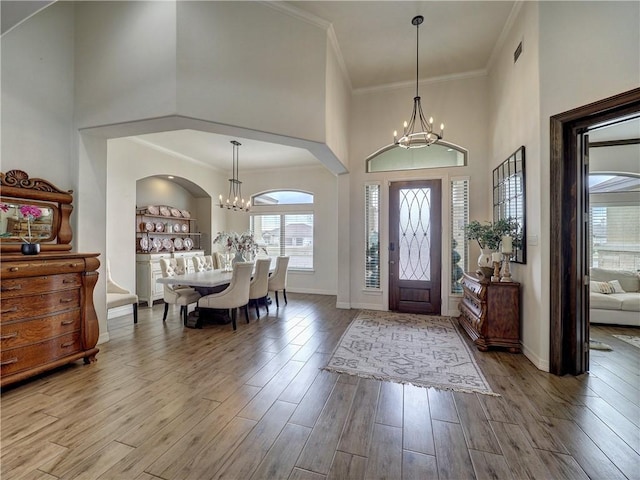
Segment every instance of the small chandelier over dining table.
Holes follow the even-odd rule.
[[[232,178],[229,179],[229,192],[225,202],[221,193],[219,196],[219,207],[237,211],[249,211],[250,207],[250,199],[245,200],[242,195],[241,187],[242,183],[239,179],[239,147],[242,144],[235,140],[229,142],[233,145],[232,170]]]
[[[419,25],[423,23],[424,17],[420,15],[413,17],[411,22],[416,28],[416,93],[414,99],[413,111],[409,122],[405,121],[404,124],[403,134],[399,139],[397,131],[394,131],[394,144],[406,149],[421,148],[430,145],[443,138],[444,123],[440,125],[440,134],[433,130],[433,118],[431,117],[428,122],[425,119],[421,104],[421,99],[418,88],[419,84]]]

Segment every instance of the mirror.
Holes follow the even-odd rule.
[[[70,251],[72,247],[71,243],[73,235],[70,222],[70,216],[73,210],[72,202],[73,198],[72,191],[65,191],[61,190],[47,180],[40,178],[30,178],[28,174],[21,170],[11,170],[5,173],[0,172],[0,251],[4,253],[21,252],[21,245],[25,242],[37,242],[41,245],[40,249],[44,252],[61,251]]]
[[[6,242],[18,242],[29,241],[30,243],[51,241],[56,237],[55,226],[55,211],[51,206],[37,202],[24,202],[13,199],[8,199],[2,198],[0,201],[0,238]],[[37,219],[32,214],[29,218],[29,212],[36,213]],[[25,207],[33,207],[30,209],[25,209]]]
[[[518,225],[518,238],[514,238],[512,262],[526,264],[526,220],[525,209],[526,205],[525,192],[526,179],[525,174],[525,146],[521,147],[493,170],[493,220],[510,219],[517,221]]]

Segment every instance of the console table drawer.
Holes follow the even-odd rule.
[[[81,276],[77,273],[68,273],[70,274],[50,275],[38,277],[30,277],[10,279],[7,280],[3,279],[0,289],[2,298],[6,298],[50,292],[61,290],[76,289],[81,286]]]
[[[0,355],[0,373],[3,376],[31,368],[50,362],[81,351],[82,346],[80,330],[72,333],[64,335],[38,343],[22,347],[7,349],[3,349]]]
[[[0,275],[3,280],[3,285],[5,279],[24,277],[48,275],[64,273],[81,272],[85,271],[85,261],[81,258],[75,259],[35,260],[29,261],[4,263],[0,268]]]
[[[35,316],[41,316],[67,310],[75,309],[80,307],[80,289],[63,291],[44,294],[10,298],[1,298],[0,305],[1,322],[4,323],[12,320],[25,319]]]
[[[26,321],[20,321],[7,323],[3,323],[0,328],[0,345],[3,350],[27,345],[51,338],[70,333],[81,329],[81,317],[79,308],[70,311],[42,318]]]

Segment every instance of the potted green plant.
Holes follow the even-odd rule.
[[[496,222],[486,222],[482,223],[476,220],[472,221],[465,226],[465,236],[467,240],[476,240],[482,252],[478,260],[478,266],[482,268],[491,268],[492,262],[492,252],[499,252],[503,237],[510,236],[514,239],[514,244],[518,245],[519,239],[519,224],[515,219],[511,218],[497,220]]]

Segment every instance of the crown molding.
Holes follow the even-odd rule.
[[[352,84],[343,55],[332,24],[327,21],[308,12],[301,10],[282,1],[260,1],[260,3],[273,9],[290,16],[322,29],[325,31],[328,40],[336,55],[337,59],[343,78],[347,83],[349,90],[353,91]]]
[[[175,158],[193,163],[198,165],[209,169],[214,171],[224,173],[223,170],[205,162],[183,154],[167,148],[159,146],[153,143],[138,137],[127,137],[126,139],[145,147]]]
[[[476,78],[487,76],[487,69],[481,69],[466,72],[440,76],[420,80],[418,85],[426,85],[461,80]],[[360,95],[392,90],[405,89],[416,85],[415,81],[403,81],[389,84],[381,85],[370,87],[365,87],[352,90],[353,95]]]
[[[493,48],[490,56],[485,68],[486,72],[490,72],[494,65],[505,44],[507,38],[524,4],[524,0],[516,0],[506,21],[496,43]]]

